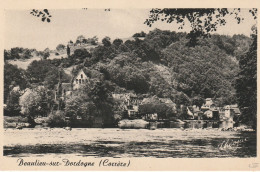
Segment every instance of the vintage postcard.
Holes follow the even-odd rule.
[[[246,1],[217,1],[207,2],[202,0],[177,2],[173,1],[147,1],[100,1],[48,2],[35,2],[27,0],[3,2],[1,21],[2,36],[1,49],[2,55],[1,86],[1,145],[0,170],[32,170],[137,171],[210,170],[260,170],[257,136],[258,124],[257,109],[257,69],[259,4],[256,0]]]

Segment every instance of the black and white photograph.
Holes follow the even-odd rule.
[[[24,158],[59,158],[62,165],[70,164],[70,158],[100,158],[105,157],[114,159],[117,166],[129,165],[130,161],[120,163],[120,158],[151,158],[155,159],[198,158],[257,158],[257,22],[258,8],[241,8],[96,8],[82,8],[60,9],[47,8],[9,9],[4,10],[3,81],[3,154],[5,158],[15,159],[17,166],[26,165]],[[110,160],[103,160],[102,165],[114,165]],[[27,165],[41,163],[35,160]]]

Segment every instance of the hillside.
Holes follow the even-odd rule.
[[[56,51],[51,51],[46,63],[44,65],[48,64],[48,67],[53,66],[52,70],[58,70],[58,66],[63,66],[64,73],[68,75],[77,72],[80,68],[85,68],[90,72],[93,79],[97,78],[103,80],[109,81],[113,91],[133,91],[140,96],[151,96],[156,95],[160,97],[170,98],[179,104],[190,104],[196,100],[200,100],[208,97],[215,98],[219,104],[228,104],[236,102],[234,84],[239,71],[238,62],[239,58],[249,49],[251,39],[243,35],[234,35],[233,37],[220,35],[213,35],[212,37],[204,39],[199,39],[196,46],[190,47],[186,38],[186,33],[179,33],[155,29],[147,34],[143,40],[137,39],[127,39],[124,41],[115,40],[103,45],[80,45],[71,47],[71,58],[66,58],[66,51]],[[21,59],[6,60],[6,62],[19,66],[17,68],[27,69],[29,65],[31,70],[34,66],[30,63],[34,60],[40,60],[40,57],[35,55],[30,58],[21,60]],[[37,82],[42,83],[46,83],[43,75]],[[54,78],[52,85],[58,83],[57,74]],[[26,76],[29,86],[30,84],[30,76]]]
[[[31,57],[27,58],[21,58],[17,59],[17,58],[9,60],[5,60],[9,63],[15,65],[19,68],[26,70],[30,63],[31,64],[34,60],[38,61],[42,59],[43,59],[43,57],[39,55],[39,54],[35,52],[37,50],[33,50],[31,54]],[[49,50],[49,55],[48,59],[51,60],[58,59],[67,58],[67,54],[66,50],[56,51],[58,50]],[[89,51],[94,48],[98,46],[97,45],[93,45],[86,44],[82,45],[78,45],[69,47],[71,48],[71,53],[73,54],[75,50],[80,49],[87,49]],[[24,53],[19,53],[22,54],[23,54]],[[24,55],[20,55],[22,56]]]

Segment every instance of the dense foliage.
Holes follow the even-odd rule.
[[[7,62],[5,62],[4,67],[4,102],[6,102],[6,98],[7,99],[10,92],[11,90],[12,92],[13,87],[18,86],[21,88],[19,89],[25,89],[27,86],[27,79],[24,70],[18,68],[18,67]]]
[[[20,97],[19,102],[19,104],[21,108],[21,113],[32,118],[34,118],[38,116],[47,116],[51,109],[51,105],[53,105],[53,98],[51,92],[47,89],[43,87],[37,87],[33,89],[27,89],[24,94]]]
[[[242,112],[241,121],[252,126],[256,129],[257,123],[257,71],[257,31],[255,27],[254,33],[253,32],[252,37],[253,41],[248,52],[240,57],[239,65],[240,69],[239,76],[236,83],[236,88],[238,100],[239,107],[240,107]]]
[[[104,127],[108,123],[112,124],[111,123],[113,117],[112,115],[113,101],[109,95],[109,86],[107,82],[100,82],[99,80],[93,79],[88,83],[81,89],[76,92],[72,97],[67,100],[66,101],[66,105],[65,110],[67,114],[72,120],[72,121],[76,121],[77,117],[81,119],[81,122],[85,123],[85,127],[87,126],[91,126],[94,119],[96,117],[102,118],[102,123]]]
[[[213,35],[207,38],[198,38],[196,46],[188,46],[189,40],[186,33],[166,31],[156,29],[145,34],[142,40],[137,38],[123,42],[121,39],[116,39],[112,42],[109,37],[105,37],[102,41],[103,45],[96,46],[90,50],[81,47],[77,49],[67,58],[48,60],[33,61],[25,71],[7,63],[5,64],[5,76],[10,75],[12,79],[7,79],[5,87],[5,95],[8,95],[9,86],[13,80],[19,85],[24,77],[29,85],[43,85],[50,90],[55,91],[58,82],[70,82],[80,69],[84,69],[85,73],[90,77],[93,82],[89,85],[87,85],[81,94],[75,94],[71,98],[66,100],[65,112],[74,119],[81,118],[85,121],[93,121],[93,116],[101,116],[104,121],[112,120],[113,109],[118,109],[110,98],[111,92],[121,93],[128,92],[135,92],[140,98],[156,96],[163,98],[169,98],[178,105],[177,114],[168,107],[163,104],[149,103],[141,107],[142,112],[151,108],[155,110],[162,117],[171,117],[185,115],[185,107],[194,104],[200,106],[204,103],[205,98],[214,98],[218,106],[229,104],[237,103],[235,87],[239,72],[239,59],[241,70],[244,56],[248,50],[253,40],[243,35],[226,36],[220,35]],[[67,76],[62,70],[69,67],[72,68],[71,77]],[[80,36],[78,39],[79,44],[84,44],[84,38]],[[17,71],[17,76],[12,74],[9,70]],[[10,66],[7,70],[6,66]]]

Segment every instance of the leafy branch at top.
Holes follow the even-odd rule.
[[[239,25],[244,19],[241,15],[241,9],[239,8],[232,9],[222,8],[196,8],[192,9],[182,8],[168,9],[170,8],[160,9],[156,8],[151,10],[148,19],[144,23],[151,27],[155,22],[160,21],[165,21],[168,23],[176,22],[179,26],[178,29],[182,29],[187,23],[184,22],[188,21],[190,24],[191,30],[188,36],[190,39],[192,44],[196,43],[196,38],[202,36],[207,37],[211,34],[209,33],[217,30],[219,26],[223,26],[227,23],[225,17],[232,14]],[[249,11],[256,20],[257,17],[257,9],[250,9]]]
[[[39,17],[41,17],[42,22],[43,22],[47,21],[48,23],[52,20],[50,18],[52,17],[49,12],[48,9],[40,10],[33,9],[30,13],[31,14],[34,16]]]
[[[31,14],[34,16],[39,17],[41,17],[42,22],[43,22],[47,21],[48,23],[52,21],[51,20],[50,18],[52,17],[50,14],[48,9],[40,10],[36,9],[32,9],[30,13]],[[106,8],[108,9],[104,9],[104,11],[110,11],[110,8]],[[82,8],[83,10],[87,10],[89,8]]]

